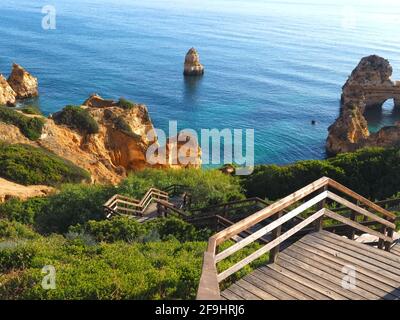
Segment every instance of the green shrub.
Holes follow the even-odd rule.
[[[189,187],[191,191],[193,207],[201,207],[209,205],[217,204],[229,201],[239,200],[244,198],[239,182],[238,178],[226,175],[217,170],[200,170],[196,169],[174,170],[165,170],[148,169],[132,174],[119,185],[118,189],[118,193],[140,199],[151,186],[163,190],[169,186],[174,184],[185,185]]]
[[[147,223],[142,224],[131,218],[125,217],[115,217],[109,220],[95,221],[88,221],[86,224],[73,226],[68,229],[71,234],[82,235],[87,235],[91,237],[96,241],[114,243],[112,242],[122,241],[130,243],[135,242],[145,242],[157,240],[167,241],[168,240],[178,240],[182,242],[189,241],[207,241],[210,235],[209,231],[203,230],[197,231],[194,226],[174,217],[162,219],[157,219]]]
[[[118,117],[114,118],[113,121],[115,128],[121,131],[127,135],[131,137],[137,139],[135,140],[140,140],[141,138],[141,136],[133,132],[131,128],[122,115]]]
[[[107,242],[111,243],[117,241],[134,242],[146,234],[146,230],[144,224],[141,224],[134,219],[131,219],[127,217],[115,217],[109,220],[95,221],[88,221],[86,224],[82,225],[73,226],[69,228],[69,231],[74,233],[81,234],[87,234],[93,237],[96,241],[101,242]]]
[[[53,118],[56,124],[62,124],[72,128],[86,134],[94,134],[99,132],[99,127],[96,121],[87,110],[82,108],[78,106],[66,106],[64,109],[54,114],[53,113]]]
[[[20,144],[13,145],[0,143],[0,176],[6,179],[25,185],[35,185],[42,184],[54,186],[63,183],[71,182],[75,183],[90,179],[89,173],[70,162],[44,149]]]
[[[35,250],[31,247],[23,243],[13,242],[0,242],[0,272],[6,272],[12,270],[18,269],[22,269],[30,267],[32,260],[35,254]]]
[[[9,107],[0,106],[0,121],[5,123],[14,125],[20,129],[21,133],[31,140],[36,140],[40,138],[44,124],[45,123],[43,119],[39,117],[28,117],[15,110],[8,108]]]
[[[23,113],[31,115],[43,115],[41,111],[38,106],[30,105],[29,105],[20,109]]]
[[[29,227],[23,224],[16,221],[12,221],[5,219],[0,219],[0,240],[11,239],[33,239],[37,237],[37,234]]]
[[[33,259],[26,263],[26,268],[20,272],[0,275],[0,299],[110,299],[114,300],[123,299],[193,299],[196,293],[201,271],[203,253],[207,244],[203,242],[193,242],[181,243],[177,241],[126,244],[121,242],[112,244],[104,244],[89,246],[57,237],[52,237],[36,240],[32,245],[36,251]],[[41,284],[43,277],[41,270],[44,265],[53,265],[57,273],[55,290],[43,290]]]
[[[11,221],[16,221],[23,224],[27,224],[31,225],[33,224],[38,213],[42,211],[44,206],[48,204],[48,198],[32,198],[25,201],[20,200],[15,198],[9,200],[4,203],[0,204],[0,218],[7,219]]]
[[[112,186],[90,185],[64,185],[59,193],[53,195],[48,198],[48,202],[37,215],[35,220],[35,225],[38,230],[43,233],[63,233],[67,232],[69,227],[78,224],[83,224],[90,220],[102,220],[105,218],[103,209],[103,205],[111,196],[115,194],[115,188]]]
[[[135,108],[138,105],[135,102],[128,100],[124,98],[120,98],[118,102],[118,106],[123,109],[128,110]]]
[[[252,175],[246,176],[242,178],[242,184],[249,197],[257,196],[263,198],[274,200],[281,198],[295,191],[321,177],[326,176],[338,181],[353,190],[373,200],[378,199],[384,199],[389,197],[400,190],[400,149],[367,148],[351,153],[345,153],[326,160],[317,160],[303,161],[286,166],[268,165],[261,165],[256,167]]]

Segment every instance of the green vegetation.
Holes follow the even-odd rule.
[[[276,199],[292,192],[324,175],[328,176],[372,198],[383,198],[399,192],[400,150],[366,149],[350,154],[346,154],[324,161],[304,161],[288,166],[258,166],[252,176],[240,178],[224,174],[217,170],[159,170],[149,169],[131,175],[117,186],[70,184],[63,185],[58,193],[45,198],[22,201],[14,199],[0,205],[0,295],[0,299],[189,299],[195,297],[200,276],[203,255],[211,230],[200,230],[176,217],[155,220],[142,224],[125,217],[115,217],[109,220],[105,220],[102,204],[116,193],[138,199],[142,197],[151,186],[162,189],[174,184],[187,185],[193,196],[193,206],[197,208],[244,198],[244,189],[248,194]],[[256,242],[218,263],[219,272],[225,270],[262,246]],[[44,290],[41,286],[43,275],[40,270],[47,265],[55,266],[57,274],[55,290]],[[269,255],[263,255],[260,259],[245,267],[229,279],[226,285],[267,261]],[[227,249],[234,242],[226,241],[219,250]]]
[[[124,133],[129,136],[136,139],[136,140],[140,140],[141,138],[141,136],[137,134],[134,133],[129,125],[126,121],[123,116],[119,116],[115,118],[114,117],[113,122],[116,128]]]
[[[33,105],[29,105],[20,109],[23,113],[31,115],[43,115],[38,106]]]
[[[13,125],[19,128],[22,134],[29,139],[34,141],[40,138],[44,124],[44,120],[39,117],[29,117],[19,112],[8,107],[0,106],[0,122],[4,122],[4,123]]]
[[[399,191],[400,187],[399,183],[400,179],[400,149],[396,148],[391,149],[373,148],[366,148],[353,153],[345,153],[326,160],[316,160],[302,161],[288,166],[266,165],[257,166],[253,174],[242,178],[242,185],[247,191],[247,196],[255,196],[275,200],[285,196],[293,192],[323,176],[327,176],[343,184],[353,190],[373,200],[378,199],[386,199]]]
[[[0,206],[0,243],[6,250],[0,249],[0,261],[2,268],[0,278],[0,299],[186,299],[195,297],[200,276],[203,255],[211,230],[200,230],[178,218],[173,217],[155,220],[144,224],[139,224],[134,220],[122,217],[105,220],[102,205],[112,195],[119,193],[139,199],[151,186],[163,188],[172,184],[188,184],[193,190],[196,205],[211,204],[220,201],[243,198],[238,179],[221,174],[218,170],[207,171],[193,170],[182,171],[169,170],[146,170],[129,177],[118,186],[80,185],[64,185],[58,193],[46,198],[23,201],[13,199]],[[46,265],[54,265],[57,273],[57,288],[53,290],[43,290],[41,284],[43,277],[41,270]],[[227,267],[233,260],[227,259],[222,266]]]
[[[120,98],[118,102],[118,106],[123,109],[128,110],[135,108],[138,104],[135,103],[135,102],[128,100],[124,98]]]
[[[79,106],[72,106],[68,105],[62,110],[54,114],[53,113],[53,118],[56,124],[62,124],[86,134],[94,134],[99,132],[99,128],[97,123],[87,110],[82,108]]]
[[[3,143],[0,143],[0,177],[25,185],[37,185],[42,184],[54,186],[64,183],[77,183],[90,178],[89,173],[70,162],[64,159],[59,157],[52,153],[43,149],[21,144],[12,145]]]

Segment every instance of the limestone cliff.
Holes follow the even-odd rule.
[[[185,58],[184,69],[184,75],[187,76],[196,76],[203,75],[204,73],[204,67],[200,62],[200,58],[198,53],[196,49],[195,48],[191,48],[187,53]]]
[[[400,82],[392,81],[391,78],[393,70],[388,60],[378,56],[372,55],[361,59],[360,63],[356,67],[343,87],[341,100],[340,115],[333,125],[329,127],[329,134],[326,144],[327,152],[330,154],[353,151],[359,148],[369,146],[379,146],[386,147],[398,145],[400,142],[400,126],[384,127],[376,133],[369,133],[368,124],[364,116],[364,112],[370,108],[381,108],[384,102],[389,99],[393,99],[395,108],[400,107]]]
[[[15,104],[16,100],[16,94],[7,81],[4,77],[4,76],[0,74],[0,105],[11,105]]]
[[[186,164],[171,164],[153,165],[149,164],[146,158],[146,152],[150,145],[157,143],[157,139],[149,141],[146,134],[154,128],[145,105],[137,104],[128,106],[119,102],[103,99],[97,95],[93,95],[83,103],[82,108],[86,109],[98,124],[99,129],[97,134],[88,134],[64,125],[58,125],[52,118],[46,119],[41,137],[36,141],[31,141],[21,134],[17,127],[0,123],[0,134],[1,140],[11,143],[26,143],[34,146],[43,147],[85,169],[91,173],[93,182],[104,183],[118,183],[130,171],[141,170],[148,167],[167,168],[185,168]],[[200,167],[201,161],[199,160],[192,167]]]
[[[13,64],[12,71],[7,81],[10,85],[16,94],[16,99],[24,99],[38,96],[38,80],[18,64]]]

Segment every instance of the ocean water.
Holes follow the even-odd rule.
[[[13,61],[20,63],[40,79],[40,98],[27,103],[38,104],[45,113],[53,113],[68,104],[81,104],[91,93],[96,92],[107,98],[124,97],[147,105],[156,128],[167,129],[169,120],[176,120],[180,129],[240,129],[253,128],[255,132],[255,163],[274,163],[283,164],[305,159],[320,159],[325,157],[324,147],[328,127],[338,117],[341,88],[350,73],[364,55],[378,54],[390,60],[394,69],[394,78],[400,79],[400,43],[398,34],[400,25],[400,5],[399,1],[345,0],[264,1],[258,0],[167,0],[116,1],[106,0],[53,0],[49,3],[41,0],[2,0],[0,6],[0,72],[8,76]],[[184,56],[192,45],[198,49],[206,71],[201,79],[184,79],[182,72]],[[387,102],[383,114],[369,114],[372,132],[399,119],[391,111],[391,102]],[[50,4],[56,7],[56,30],[42,30],[42,7]],[[311,120],[317,120],[317,125],[311,125]]]

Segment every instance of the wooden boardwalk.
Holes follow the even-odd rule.
[[[400,248],[395,239],[396,215],[331,179],[324,177],[312,183],[210,237],[207,250],[204,254],[203,265],[197,296],[198,300],[239,299],[259,299],[272,300],[307,299],[361,300],[400,299]],[[226,288],[231,281],[233,275],[266,254],[269,254],[269,262]],[[232,262],[229,267],[221,270],[219,263],[237,253],[247,246],[257,241],[261,246],[237,262]],[[360,235],[367,235],[367,239],[377,239],[370,245],[355,241]],[[345,210],[334,210],[337,205],[345,206]],[[222,244],[231,241],[229,246],[222,248]]]
[[[376,248],[347,239],[326,231],[321,231],[306,236],[279,253],[276,262],[257,269],[232,285],[221,293],[221,299],[234,300],[324,300],[330,299],[337,300],[362,300],[366,299],[371,300],[387,299],[392,300],[400,300],[400,245],[395,245],[390,253]],[[355,279],[354,288],[343,286],[342,282],[348,271],[354,270]]]

